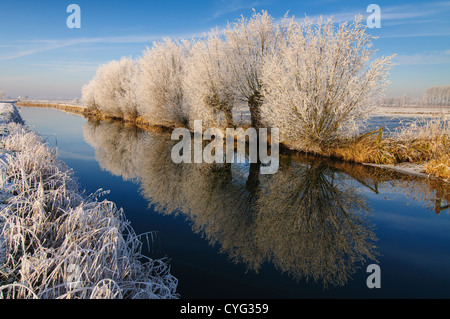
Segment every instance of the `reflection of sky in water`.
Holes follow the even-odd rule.
[[[80,117],[53,110],[24,108],[20,110],[26,122],[44,136],[56,136],[61,159],[73,168],[83,188],[93,191],[99,188],[112,190],[107,197],[123,207],[137,233],[158,230],[158,239],[153,247],[155,256],[167,256],[171,258],[172,272],[179,280],[179,293],[186,298],[230,298],[387,297],[449,297],[450,275],[450,220],[447,209],[438,214],[434,213],[434,186],[421,182],[389,180],[383,175],[379,176],[370,168],[329,163],[309,165],[302,162],[283,160],[279,172],[273,176],[253,176],[255,172],[246,164],[232,165],[231,169],[213,169],[207,166],[177,167],[161,154],[170,147],[155,136],[142,134],[138,131],[108,124],[93,127]],[[344,246],[354,242],[364,246],[366,226],[357,216],[350,214],[348,221],[339,207],[343,206],[348,211],[358,207],[361,200],[367,204],[371,212],[367,220],[377,240],[375,244],[382,273],[382,289],[370,290],[365,285],[366,276],[365,267],[373,261],[368,258],[342,287],[323,289],[321,282],[323,276],[349,263],[348,258],[357,258],[358,254],[341,257],[320,272],[319,284],[307,283],[302,279],[297,283],[289,272],[294,266],[307,273],[296,253],[316,257],[320,239],[325,237],[331,244],[323,262],[331,257],[334,251],[354,251],[354,247]],[[155,206],[149,207],[147,199],[190,206],[191,211],[157,213]],[[330,236],[320,224],[320,216],[331,222],[331,230],[340,230],[340,235]],[[255,188],[267,193],[259,203],[262,207],[255,213]],[[314,226],[309,236],[297,231],[306,225]],[[316,222],[308,224],[303,217],[309,214]],[[261,267],[257,273],[251,269],[252,263]],[[377,118],[372,125],[383,123],[382,118]],[[393,119],[389,125],[397,125]]]
[[[27,125],[36,130],[46,141],[50,147],[58,146],[59,157],[64,161],[71,159],[86,160],[95,160],[95,154],[91,148],[87,148],[83,138],[81,127],[87,121],[83,118],[62,112],[55,112],[54,110],[43,108],[24,108],[18,107]]]

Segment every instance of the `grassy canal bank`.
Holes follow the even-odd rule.
[[[1,135],[0,158],[0,299],[99,299],[127,298],[160,299],[177,298],[177,279],[171,275],[169,265],[165,259],[153,260],[142,254],[142,245],[147,239],[146,234],[137,235],[128,222],[123,211],[112,202],[100,199],[102,192],[86,195],[75,181],[72,170],[58,159],[54,150],[49,149],[42,138],[25,126],[15,105],[10,103],[0,103],[0,131]]]

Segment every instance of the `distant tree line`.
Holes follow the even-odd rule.
[[[165,39],[146,49],[141,57],[135,60],[125,57],[99,67],[95,76],[82,90],[83,102],[89,110],[120,118],[131,119],[141,118],[150,124],[171,127],[185,126],[192,129],[194,120],[203,120],[203,127],[232,127],[236,125],[233,116],[239,107],[248,113],[251,127],[276,127],[280,129],[280,142],[298,150],[330,142],[346,133],[354,132],[355,123],[370,113],[388,83],[387,76],[392,65],[390,57],[374,58],[373,37],[368,35],[360,15],[352,22],[334,23],[332,19],[320,18],[314,21],[308,18],[300,21],[286,15],[279,24],[265,11],[254,13],[250,19],[243,17],[222,30],[213,29],[200,39],[180,40]]]
[[[406,95],[399,97],[385,98],[381,101],[383,106],[397,107],[418,106],[450,106],[450,86],[437,86],[433,87],[430,87],[426,89],[422,98],[414,98]]]
[[[424,100],[427,105],[446,106],[450,106],[450,86],[437,86],[435,87],[431,87],[426,89],[424,95]]]

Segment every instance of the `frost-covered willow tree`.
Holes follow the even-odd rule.
[[[139,107],[139,103],[137,91],[137,86],[139,82],[140,68],[136,61],[135,61],[130,58],[123,58],[119,61],[120,67],[120,89],[116,93],[116,99],[124,118],[127,119],[134,120],[140,115],[138,107]]]
[[[136,87],[138,71],[138,65],[130,58],[122,57],[119,62],[115,60],[103,65],[98,68],[95,76],[89,83],[82,88],[82,99],[87,108],[94,111],[100,111],[108,115],[116,117],[129,118],[136,118],[138,115],[138,102],[136,94]]]
[[[95,78],[93,78],[87,84],[83,85],[81,93],[82,93],[82,97],[81,99],[83,104],[85,105],[87,109],[92,110],[97,110],[98,108],[97,104],[95,100]]]
[[[83,88],[83,101],[90,108],[113,116],[127,118],[141,116],[150,124],[169,127],[190,126],[193,120],[202,119],[210,126],[233,126],[233,108],[246,103],[250,111],[251,125],[256,128],[266,126],[279,127],[283,144],[299,149],[316,149],[331,141],[367,113],[387,83],[387,75],[391,65],[391,57],[374,58],[375,51],[372,47],[372,37],[368,34],[360,16],[352,23],[347,22],[336,25],[330,20],[307,21],[301,24],[286,16],[278,24],[265,10],[258,14],[255,10],[250,19],[243,17],[223,30],[213,30],[204,38],[193,43],[185,40],[177,41],[166,39],[147,49],[139,60],[124,59],[111,62],[99,68],[93,80]]]
[[[289,33],[289,40],[281,43],[277,54],[269,56],[264,63],[261,76],[265,84],[264,89],[265,102],[262,108],[263,115],[268,124],[280,129],[280,141],[292,148],[307,150],[317,150],[336,139],[338,134],[347,133],[354,127],[354,123],[368,114],[377,98],[387,84],[387,76],[391,66],[391,57],[374,58],[375,51],[372,47],[372,37],[366,31],[366,27],[361,23],[362,17],[357,15],[353,23],[344,22],[335,25],[332,19],[325,20],[320,17],[316,22],[308,19],[293,26],[296,30]]]
[[[265,11],[258,13],[254,11],[253,16],[249,19],[242,17],[235,23],[228,25],[224,32],[227,45],[230,49],[226,51],[226,60],[233,72],[233,79],[234,89],[240,99],[248,103],[251,117],[251,123],[253,127],[257,128],[262,125],[260,110],[264,97],[262,90],[263,83],[261,76],[261,70],[264,59],[274,53],[280,34],[277,25],[272,17]]]
[[[120,108],[116,100],[116,96],[115,92],[120,89],[120,80],[119,61],[114,60],[98,67],[96,74],[89,84],[83,88],[83,100],[88,103],[88,108],[91,109],[101,111],[110,115],[117,116],[121,116]]]
[[[141,71],[138,83],[138,95],[140,103],[140,109],[145,119],[154,125],[175,126],[181,124],[187,124],[188,120],[188,114],[183,89],[183,79],[185,63],[186,58],[189,53],[190,43],[186,41],[177,42],[170,39],[166,39],[163,41],[154,43],[152,48],[147,48],[142,57],[138,62],[140,66]]]
[[[234,89],[233,80],[233,71],[235,71],[226,60],[227,52],[229,49],[226,42],[220,37],[220,33],[218,29],[214,29],[202,40],[198,41],[192,46],[191,53],[187,61],[186,68],[186,73],[184,79],[184,88],[189,105],[189,114],[190,120],[201,120],[210,127],[215,126],[220,126],[233,127],[233,107],[236,105],[237,95]],[[224,116],[224,121],[220,119]]]
[[[427,105],[434,106],[450,106],[450,86],[437,86],[435,87],[431,87],[426,89],[424,93],[424,101]]]

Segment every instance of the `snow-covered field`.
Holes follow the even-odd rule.
[[[369,115],[372,117],[388,116],[403,117],[409,117],[416,118],[445,115],[450,116],[450,107],[393,107],[379,106]],[[86,108],[79,99],[55,99],[53,100],[22,100],[21,103],[25,103],[55,106],[70,106],[82,108]],[[233,118],[235,123],[244,125],[250,123],[250,113],[245,105],[238,105],[233,111]],[[3,103],[5,105],[9,105],[9,103]]]
[[[418,117],[441,116],[442,114],[446,115],[450,115],[450,107],[382,107],[380,106],[375,109],[371,116],[387,116]]]
[[[19,102],[29,103],[44,104],[48,104],[52,105],[53,104],[65,105],[74,106],[84,107],[82,104],[80,99],[40,99],[32,100],[34,99],[24,100],[23,99]]]

